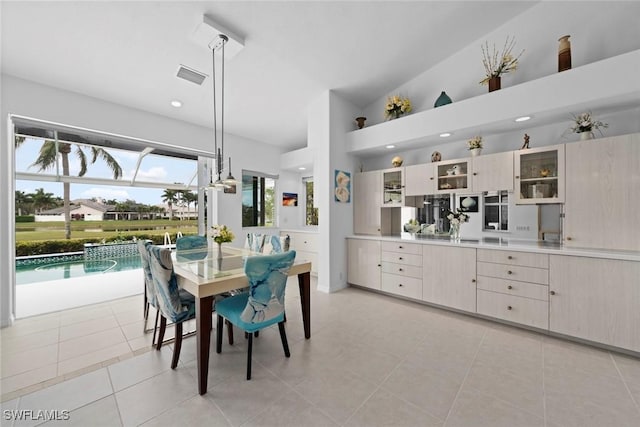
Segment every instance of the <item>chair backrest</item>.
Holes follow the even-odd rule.
[[[179,237],[176,241],[176,255],[182,258],[192,260],[204,259],[207,255],[208,247],[208,241],[206,236],[194,235],[190,236]]]
[[[264,246],[265,236],[259,233],[247,233],[244,246],[245,248],[250,250],[253,252],[262,252],[263,246]]]
[[[281,253],[284,252],[289,251],[290,243],[290,235],[283,236],[273,235],[264,235],[264,241],[263,248],[261,252],[267,254]]]
[[[151,241],[147,240],[137,240],[137,244],[138,250],[141,258],[142,270],[143,268],[144,281],[148,303],[155,308],[157,305],[157,301],[153,284],[152,280],[151,269],[150,271],[149,252],[148,248],[151,244]]]
[[[247,257],[245,264],[245,273],[248,279],[250,288],[247,304],[240,316],[241,320],[247,323],[261,323],[272,319],[284,313],[284,300],[286,284],[289,270],[293,264],[296,254],[295,250],[277,254]]]
[[[170,249],[154,245],[149,245],[149,260],[153,286],[157,300],[157,306],[165,318],[173,322],[179,322],[190,316],[187,308],[183,307],[180,299],[177,281],[173,268]]]

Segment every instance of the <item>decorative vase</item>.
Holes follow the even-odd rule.
[[[473,148],[475,149],[470,149],[471,155],[473,157],[475,157],[481,154],[482,148]]]
[[[435,108],[448,104],[449,104],[453,103],[451,99],[443,90],[440,95],[435,102],[434,107]]]
[[[587,140],[594,139],[594,135],[592,131],[585,131],[580,133],[580,140]]]
[[[460,226],[459,222],[458,224],[451,223],[450,225],[449,236],[450,234],[450,239],[454,241],[459,241],[460,239]]]
[[[558,72],[560,72],[571,69],[571,47],[569,39],[570,35],[566,35],[559,38],[558,59]]]
[[[358,117],[354,120],[356,120],[357,125],[359,129],[362,129],[364,127],[366,119],[366,117]]]
[[[493,76],[488,80],[489,92],[490,92],[501,89],[501,77],[499,76]]]
[[[218,246],[217,258],[221,260],[222,258],[222,243],[220,242],[216,242]]]

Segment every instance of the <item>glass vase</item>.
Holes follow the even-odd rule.
[[[460,241],[460,224],[452,224],[454,223],[450,224],[450,231],[449,229],[450,239],[453,241]]]

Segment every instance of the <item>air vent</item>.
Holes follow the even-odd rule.
[[[185,66],[181,64],[179,68],[177,73],[177,77],[181,78],[196,84],[200,86],[207,77],[207,75]]]

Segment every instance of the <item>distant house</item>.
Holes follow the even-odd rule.
[[[109,205],[87,199],[77,199],[72,201],[71,202],[70,211],[72,220],[95,221],[101,221],[107,219],[114,219],[113,216],[115,205]],[[43,211],[36,214],[35,219],[36,222],[56,221],[64,221],[64,207],[59,207],[57,208]]]

